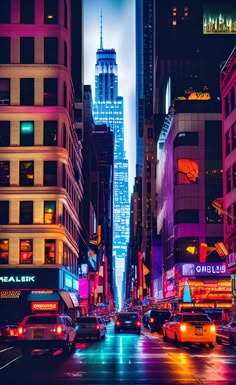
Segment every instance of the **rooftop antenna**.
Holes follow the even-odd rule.
[[[100,19],[100,49],[103,49],[103,45],[102,32],[102,10],[101,8]]]

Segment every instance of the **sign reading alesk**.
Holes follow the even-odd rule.
[[[224,262],[220,263],[198,263],[194,262],[196,263],[178,263],[177,266],[177,270],[180,275],[185,276],[223,276],[228,275],[226,267],[226,265]]]
[[[0,282],[4,283],[5,281],[6,283],[13,282],[35,282],[35,276],[16,276],[13,275],[9,276],[0,276]]]

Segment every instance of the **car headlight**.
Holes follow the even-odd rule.
[[[215,333],[216,332],[216,328],[215,325],[210,325],[210,331],[211,333]]]
[[[184,332],[188,329],[187,328],[186,324],[181,324],[180,326],[180,330],[183,332]]]

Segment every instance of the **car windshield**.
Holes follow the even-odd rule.
[[[33,316],[28,318],[25,324],[56,324],[57,322],[57,318],[54,316]]]
[[[167,319],[170,318],[170,313],[168,312],[159,312],[153,311],[155,312],[151,313],[151,317],[152,316],[156,318],[163,318]]]
[[[194,315],[185,315],[183,316],[183,320],[184,322],[195,321],[204,321],[211,322],[211,319],[205,315],[196,315],[192,314]]]
[[[84,317],[83,318],[79,318],[75,321],[78,323],[97,323],[97,322],[96,318],[92,317],[88,318]]]
[[[118,317],[119,320],[136,320],[138,319],[138,315],[133,313],[130,314],[128,313],[124,314],[119,314]]]

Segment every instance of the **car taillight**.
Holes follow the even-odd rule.
[[[96,330],[100,330],[100,325],[98,324],[96,324],[95,327]]]
[[[154,322],[154,318],[152,316],[149,321],[149,323],[153,324]]]
[[[18,329],[17,335],[18,333],[18,336],[22,336],[23,334],[23,329],[24,328],[20,327]]]
[[[120,324],[120,321],[117,321],[116,324],[116,326],[120,326],[121,322]]]
[[[187,328],[186,324],[181,324],[180,326],[180,330],[183,332],[184,332],[188,329]]]
[[[216,328],[215,325],[210,325],[210,331],[211,333],[215,333],[216,332]]]
[[[14,336],[15,334],[14,330],[10,329],[8,332],[9,337],[10,336]]]
[[[56,333],[57,335],[61,335],[63,331],[63,329],[61,325],[58,325],[56,328]]]
[[[139,321],[137,321],[136,324],[137,326],[141,326],[141,322]]]

